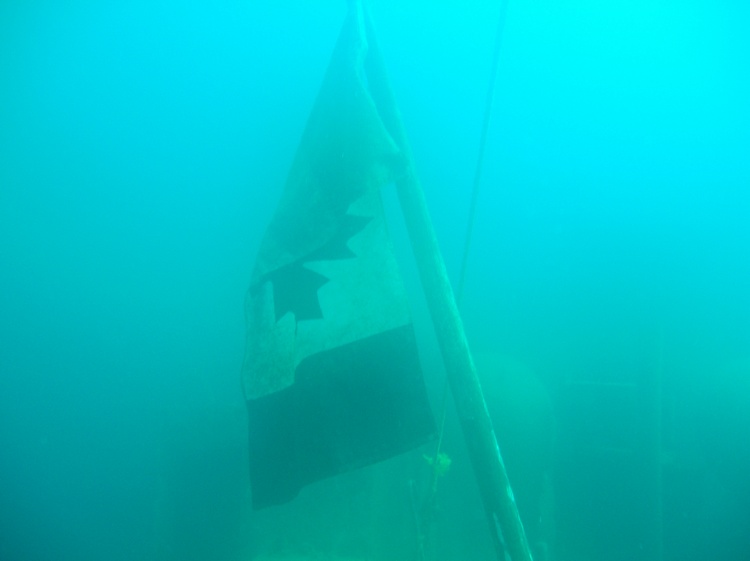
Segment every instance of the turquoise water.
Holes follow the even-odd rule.
[[[1,560],[229,560],[300,555],[414,560],[417,539],[412,508],[427,471],[426,449],[311,487],[291,504],[255,514],[249,509],[244,402],[239,382],[245,335],[243,303],[261,237],[271,217],[345,13],[345,2],[52,2],[7,0],[0,4],[0,554]],[[484,374],[489,404],[504,432],[523,516],[558,559],[633,559],[652,555],[660,496],[664,559],[747,559],[750,553],[750,291],[750,166],[747,155],[750,144],[750,11],[740,3],[703,1],[515,2],[508,2],[495,100],[462,311],[470,344],[477,353],[495,353]],[[449,273],[458,278],[499,6],[496,2],[373,2],[372,14]],[[452,468],[441,478],[437,513],[425,552],[434,559],[493,558],[492,548],[461,436],[449,405],[445,446]],[[440,362],[392,193],[386,193],[396,247],[412,302],[428,389],[439,414],[443,383]],[[661,491],[650,466],[649,381],[661,375]]]

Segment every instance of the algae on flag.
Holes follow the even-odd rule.
[[[406,297],[388,236],[380,190],[404,173],[405,159],[384,125],[369,91],[365,65],[367,42],[361,9],[355,1],[350,8],[296,154],[278,207],[261,244],[246,302],[247,342],[243,370],[243,385],[249,413],[250,468],[254,508],[290,501],[305,484],[390,457],[427,442],[436,432],[424,386]]]

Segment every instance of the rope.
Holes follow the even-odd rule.
[[[464,248],[455,298],[459,308],[462,299],[468,260],[472,240],[477,204],[481,181],[486,144],[494,101],[496,80],[499,63],[502,34],[505,23],[507,8],[507,0],[502,0],[497,29],[491,69],[489,85],[486,98],[484,117],[482,124],[478,156],[474,178]]]

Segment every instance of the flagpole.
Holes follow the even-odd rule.
[[[377,105],[383,122],[405,155],[407,169],[396,184],[399,199],[444,362],[450,386],[489,523],[491,536],[499,560],[504,561],[507,553],[512,561],[531,561],[532,557],[481,389],[451,286],[437,241],[422,190],[414,169],[413,159],[406,135],[375,37],[369,16],[365,14],[366,35],[368,44],[368,54],[365,63],[370,92]],[[359,2],[350,0],[350,8],[355,8]]]

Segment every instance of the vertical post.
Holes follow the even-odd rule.
[[[397,190],[423,287],[445,365],[450,386],[489,523],[491,535],[499,561],[505,561],[506,553],[512,561],[531,561],[532,557],[495,436],[442,257],[435,235],[422,190],[415,173],[410,149],[369,18],[365,17],[368,53],[365,65],[371,94],[377,105],[383,122],[405,155],[406,167],[404,174],[397,182]]]

